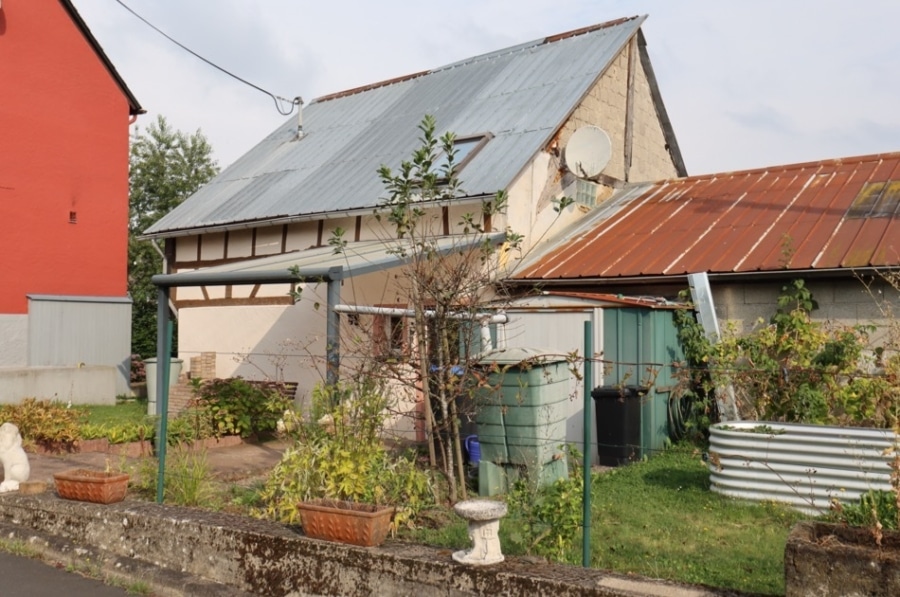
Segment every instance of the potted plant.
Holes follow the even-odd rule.
[[[129,477],[127,473],[108,471],[100,471],[85,469],[74,469],[67,471],[53,474],[57,492],[61,498],[105,504],[122,501],[126,494]]]
[[[298,504],[303,532],[309,537],[368,547],[380,545],[387,538],[395,511],[395,507],[341,500],[323,499],[313,499]]]
[[[421,508],[432,500],[430,477],[416,468],[413,456],[392,453],[385,445],[381,437],[386,401],[378,385],[368,381],[354,384],[319,385],[313,392],[313,406],[310,418],[290,426],[294,444],[289,447],[269,478],[261,496],[266,504],[266,514],[291,524],[299,522],[306,536],[364,546],[375,546],[383,542],[392,527],[410,521]]]

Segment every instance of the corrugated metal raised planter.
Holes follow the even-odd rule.
[[[753,501],[778,501],[813,515],[827,511],[833,498],[845,502],[858,501],[860,495],[870,490],[890,490],[890,462],[893,457],[888,451],[898,440],[892,430],[752,421],[718,423],[710,427],[709,466],[712,490],[723,495]]]

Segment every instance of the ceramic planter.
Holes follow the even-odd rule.
[[[336,500],[316,500],[301,503],[299,507],[304,534],[309,537],[368,547],[380,545],[386,539],[395,508]]]
[[[119,473],[96,471],[85,469],[75,469],[66,472],[54,474],[56,489],[60,497],[67,499],[106,504],[122,501],[126,494],[129,475],[125,473]]]

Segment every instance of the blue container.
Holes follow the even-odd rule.
[[[481,455],[480,444],[476,435],[472,435],[465,438],[464,444],[468,454],[470,465],[478,465]]]

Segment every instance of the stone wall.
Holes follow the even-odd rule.
[[[392,541],[379,548],[363,548],[309,539],[283,525],[226,514],[127,500],[110,506],[70,501],[46,493],[37,495],[4,494],[0,499],[0,530],[7,539],[26,540],[30,548],[44,552],[50,558],[78,564],[89,558],[91,563],[121,576],[135,569],[135,575],[154,586],[154,594],[177,594],[206,595],[328,596],[351,595],[458,597],[481,595],[532,595],[622,597],[677,595],[692,597],[735,594],[635,577],[624,577],[592,569],[547,564],[538,558],[509,558],[503,563],[486,567],[468,567],[452,561],[451,551]],[[169,590],[156,591],[165,583],[172,585]]]
[[[785,551],[785,597],[842,597],[858,595],[872,597],[893,597],[900,594],[900,533],[885,530],[880,547],[876,544],[871,529],[809,522],[802,522],[793,528],[787,540]]]

